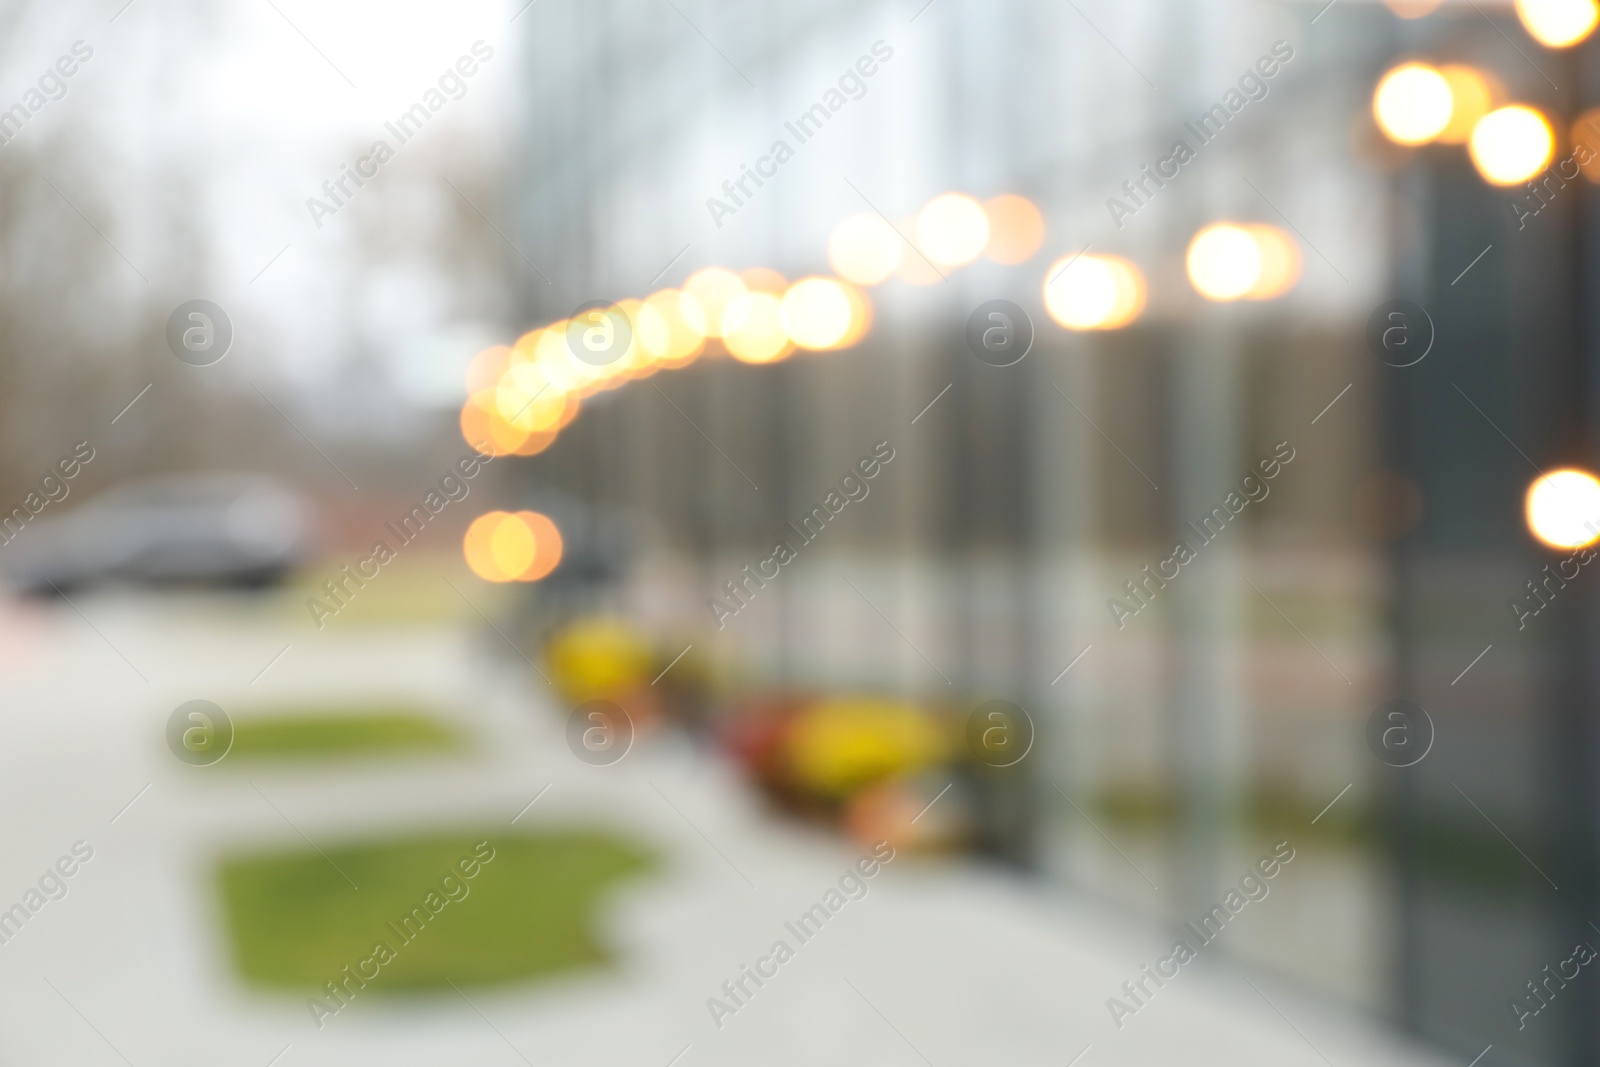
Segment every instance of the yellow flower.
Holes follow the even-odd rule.
[[[856,697],[823,701],[802,712],[791,726],[787,746],[790,764],[801,783],[822,795],[842,797],[871,782],[918,771],[945,758],[947,743],[934,720],[916,706],[882,699]]]
[[[597,618],[573,622],[557,633],[546,646],[546,659],[554,684],[568,701],[580,701],[624,692],[647,681],[653,653],[648,640],[621,621]]]

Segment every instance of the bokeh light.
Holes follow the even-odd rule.
[[[1526,31],[1541,44],[1551,48],[1566,48],[1585,40],[1593,31],[1600,18],[1600,5],[1594,0],[1515,0],[1516,11]]]
[[[1600,482],[1590,473],[1576,469],[1562,469],[1540,476],[1529,486],[1525,503],[1526,520],[1531,533],[1547,546],[1562,549],[1582,548],[1600,541]]]
[[[793,346],[783,324],[781,299],[769,292],[755,291],[733,302],[726,311],[721,324],[724,343],[732,356],[743,362],[757,364],[774,362],[788,355]]]
[[[848,331],[835,347],[847,348],[856,344],[870,331],[873,320],[872,304],[866,294],[857,286],[845,284],[842,288],[851,305],[851,319]]]
[[[467,391],[471,393],[493,388],[508,365],[512,356],[512,350],[509,346],[497,345],[479,352],[469,364],[466,376]]]
[[[460,409],[459,424],[463,440],[477,450],[499,454],[511,454],[528,439],[528,432],[516,430],[493,413],[493,390],[484,390],[470,396]]]
[[[779,272],[757,267],[737,273],[716,265],[697,270],[680,289],[663,289],[642,300],[628,298],[615,304],[632,322],[631,341],[615,359],[601,365],[578,359],[569,350],[565,319],[526,332],[512,346],[497,346],[477,353],[466,372],[468,395],[460,410],[460,431],[469,444],[500,454],[534,455],[549,447],[562,429],[578,416],[585,398],[662,370],[687,366],[706,351],[708,340],[744,363],[778,362],[797,349],[820,351],[853,347],[870,331],[873,305],[858,285],[876,284],[893,275],[920,285],[946,280],[941,268],[970,262],[985,251],[998,263],[1020,263],[1035,254],[1042,243],[1045,225],[1037,208],[1024,197],[1005,193],[983,204],[964,194],[948,193],[935,198],[898,229],[877,214],[862,213],[843,220],[829,238],[829,257],[841,277],[811,276],[790,285]],[[1112,328],[1136,317],[1144,303],[1144,280],[1132,266],[1106,257],[1109,296],[1080,328]],[[528,546],[517,526],[495,526],[477,557],[486,574],[502,574],[497,580],[516,580],[514,561]],[[928,243],[928,251],[916,249],[906,235],[915,233]],[[1076,308],[1083,297],[1062,297]]]
[[[1261,280],[1266,264],[1261,246],[1249,230],[1230,223],[1219,223],[1205,227],[1196,234],[1189,246],[1186,259],[1186,268],[1190,282],[1200,294],[1210,300],[1222,302],[1240,299],[1251,293]]]
[[[494,388],[472,393],[463,405],[460,415],[460,428],[464,440],[473,447],[499,454],[534,455],[546,448],[554,440],[559,429],[576,416],[579,405],[577,398],[570,394],[560,394],[559,400],[561,407],[554,424],[537,429],[526,415],[515,422],[500,414],[500,389]]]
[[[781,302],[780,313],[783,330],[796,345],[803,349],[820,350],[838,347],[850,333],[854,308],[843,283],[831,278],[809,277],[796,282],[786,293]]]
[[[946,282],[948,277],[932,262],[930,257],[917,248],[906,246],[895,274],[897,280],[916,286],[929,286]],[[911,218],[897,223],[898,230],[903,233],[914,234],[916,227],[916,218]]]
[[[564,319],[524,335],[513,348],[513,362],[528,362],[536,365],[554,387],[581,397],[589,395],[593,391],[592,384],[600,369],[574,358],[568,347],[566,332],[569,321]]]
[[[1042,245],[1045,235],[1044,220],[1036,206],[1027,198],[1012,194],[1002,194],[985,202],[983,206],[990,224],[990,236],[983,253],[993,262],[1010,265],[1020,264],[1034,256]]]
[[[534,562],[537,548],[532,529],[517,515],[506,515],[496,525],[489,537],[490,559],[497,572],[511,576],[516,581]]]
[[[514,514],[531,533],[535,548],[532,559],[517,577],[521,581],[538,581],[553,571],[560,563],[564,550],[564,543],[558,528],[552,519],[540,513],[531,511],[522,511]]]
[[[540,513],[528,511],[515,512],[493,511],[477,517],[470,525],[463,539],[463,554],[468,567],[479,577],[492,582],[536,581],[548,575],[560,562],[563,551],[562,539],[554,522]]]
[[[1387,138],[1404,145],[1419,145],[1435,139],[1449,124],[1454,106],[1450,84],[1439,70],[1427,64],[1408,62],[1391,69],[1379,82],[1373,97],[1373,115]]]
[[[632,335],[627,348],[616,364],[617,375],[611,385],[621,385],[625,381],[648,377],[661,368],[639,340],[638,331],[639,316],[644,305],[642,301],[629,298],[617,302],[616,309],[626,316],[631,326]]]
[[[558,426],[568,399],[567,392],[552,382],[541,363],[515,362],[509,366],[498,382],[494,391],[494,412],[510,424],[528,431],[548,430]]]
[[[740,272],[740,278],[749,292],[763,292],[782,297],[789,284],[783,275],[772,269],[761,267],[753,267]]]
[[[906,251],[904,240],[885,219],[875,214],[863,213],[848,217],[835,227],[828,241],[828,260],[833,270],[840,276],[859,285],[875,285],[884,281],[897,270]]]
[[[1256,282],[1243,296],[1250,300],[1268,300],[1281,296],[1292,288],[1300,278],[1303,262],[1298,244],[1290,234],[1277,227],[1264,224],[1254,224],[1243,227],[1256,242],[1261,258],[1261,269]]]
[[[520,336],[510,350],[508,361],[502,365],[494,381],[487,383],[484,389],[498,384],[499,377],[512,363],[539,363],[539,353],[548,333],[547,329],[541,328],[526,332]],[[553,363],[547,360],[544,367],[545,371],[554,379],[560,380],[563,388],[573,389],[577,388],[577,382],[567,372],[567,368],[560,363]]]
[[[1141,273],[1133,264],[1119,257],[1084,254],[1057,260],[1046,272],[1043,288],[1043,300],[1047,313],[1061,326],[1074,331],[1118,329],[1134,321],[1143,310],[1146,296],[1146,286]]]
[[[668,289],[655,292],[643,302],[635,328],[637,340],[654,361],[664,367],[673,368],[684,366],[693,361],[704,350],[707,331],[712,327],[706,322],[705,311],[694,298],[676,290]]]
[[[916,242],[922,253],[937,266],[954,267],[970,263],[983,253],[990,236],[990,223],[982,205],[970,196],[958,193],[946,193],[931,200],[917,216],[915,228]]]
[[[1466,65],[1450,64],[1439,68],[1450,90],[1452,102],[1451,118],[1436,137],[1440,142],[1448,144],[1465,144],[1477,122],[1497,105],[1499,93],[1482,71]]]
[[[1469,140],[1469,153],[1480,175],[1488,182],[1498,185],[1514,185],[1529,180],[1543,170],[1554,153],[1555,139],[1551,125],[1539,111],[1523,105],[1511,105],[1491,112],[1476,123]]]
[[[684,285],[684,293],[692,299],[694,308],[699,312],[698,321],[694,323],[704,337],[719,337],[721,333],[720,323],[727,306],[748,291],[744,281],[731,271],[717,267],[708,267],[693,274]]]
[[[1575,147],[1574,160],[1586,178],[1591,182],[1600,183],[1600,106],[1581,113],[1573,122],[1570,133],[1570,143]],[[1580,144],[1588,153],[1575,151]]]
[[[497,530],[512,517],[505,511],[492,511],[476,518],[469,526],[463,540],[463,552],[466,563],[475,575],[488,581],[502,583],[514,580],[514,575],[503,567],[497,560],[494,550]]]

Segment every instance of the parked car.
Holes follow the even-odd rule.
[[[312,510],[307,498],[275,479],[260,475],[194,474],[124,483],[57,517],[41,516],[0,548],[0,563],[13,584],[27,593],[65,592],[107,582],[130,582],[157,585],[200,583],[261,588],[278,582],[309,555],[312,536]]]

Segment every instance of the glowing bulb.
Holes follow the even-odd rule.
[[[1552,48],[1566,48],[1581,42],[1591,34],[1600,18],[1600,5],[1593,0],[1516,0],[1515,5],[1519,17],[1526,31],[1544,46]]]
[[[870,330],[873,318],[872,306],[864,291],[852,285],[842,286],[851,306],[851,319],[849,329],[834,347],[839,349],[851,347],[860,341]]]
[[[791,286],[781,301],[781,321],[785,333],[801,348],[819,350],[836,347],[850,331],[853,316],[851,302],[842,283],[829,278],[811,277],[797,282]]]
[[[534,561],[537,546],[532,531],[519,515],[507,515],[496,526],[489,538],[489,554],[497,572],[518,579]]]
[[[740,277],[749,292],[763,292],[781,296],[789,285],[784,276],[773,270],[762,267],[753,267],[741,272]]]
[[[498,529],[512,517],[504,511],[492,511],[475,518],[463,538],[463,555],[468,567],[479,577],[491,582],[502,583],[514,580],[514,575],[502,568],[495,558],[494,543]]]
[[[947,281],[946,276],[940,271],[931,258],[919,249],[908,245],[904,249],[895,277],[899,280],[915,286],[928,286]],[[895,224],[901,233],[916,234],[916,219],[912,218]]]
[[[684,285],[684,293],[693,299],[703,321],[702,334],[712,337],[720,336],[720,322],[723,312],[730,303],[747,292],[746,284],[735,274],[719,267],[708,267],[692,275]]]
[[[521,522],[533,543],[533,551],[526,565],[515,574],[516,580],[527,582],[537,581],[548,575],[560,563],[563,553],[563,542],[558,527],[551,519],[540,513],[529,511],[516,512],[513,518]]]
[[[1373,113],[1381,129],[1391,140],[1404,145],[1423,144],[1436,138],[1450,123],[1453,106],[1450,84],[1440,71],[1426,64],[1411,62],[1395,67],[1380,80],[1373,97]]]
[[[511,452],[527,438],[527,431],[519,431],[505,423],[492,413],[493,403],[493,390],[485,390],[470,397],[462,406],[459,418],[459,427],[464,441],[481,452],[499,455]]]
[[[570,391],[582,392],[599,369],[573,357],[567,343],[568,320],[561,320],[519,339],[517,351],[526,351],[520,347],[527,338],[537,337],[530,355],[531,361],[553,382]]]
[[[551,429],[558,423],[566,403],[567,395],[563,390],[552,385],[539,364],[517,363],[509,367],[496,386],[494,397],[495,412],[509,423],[529,431]]]
[[[634,321],[634,328],[638,345],[652,366],[657,366],[671,346],[671,328],[668,318],[655,307],[647,302],[640,306]]]
[[[529,361],[536,358],[538,347],[547,331],[543,328],[528,331],[519,337],[512,347],[509,358],[515,361]]]
[[[1261,254],[1262,266],[1257,282],[1243,295],[1250,300],[1268,300],[1282,295],[1291,289],[1301,276],[1302,258],[1297,244],[1291,236],[1279,228],[1262,223],[1243,227],[1255,240]]]
[[[475,392],[461,408],[460,424],[463,440],[484,453],[534,455],[546,448],[554,439],[561,423],[548,429],[537,430],[525,425],[513,424],[498,412],[497,389]],[[575,397],[567,396],[564,401],[571,409],[571,414],[575,416],[578,403]]]
[[[563,552],[562,538],[554,522],[544,515],[529,511],[515,512],[493,511],[477,517],[469,526],[463,540],[463,556],[470,569],[479,577],[492,582],[536,581],[548,575],[560,562]]]
[[[887,279],[900,265],[902,255],[906,252],[903,238],[882,217],[875,214],[862,213],[848,217],[837,225],[830,236],[828,244],[828,258],[833,270],[843,278],[860,285],[876,285]]]
[[[636,330],[637,339],[654,361],[668,368],[685,366],[699,356],[704,349],[706,332],[710,327],[698,302],[675,290],[661,290],[647,298],[640,309]]]
[[[1147,291],[1144,277],[1137,267],[1127,260],[1116,257],[1106,257],[1117,279],[1118,300],[1113,309],[1111,318],[1103,328],[1110,329],[1120,328],[1134,321],[1142,312],[1145,306]]]
[[[924,255],[937,266],[953,267],[970,263],[982,253],[990,237],[990,223],[982,205],[969,196],[957,193],[947,193],[933,199],[918,213],[915,232],[918,246]]]
[[[617,377],[609,384],[618,385],[625,381],[649,376],[658,369],[651,355],[639,340],[638,331],[639,316],[644,305],[642,301],[629,298],[617,302],[616,307],[629,320],[631,335],[628,346],[616,363]]]
[[[1452,104],[1451,116],[1447,124],[1439,133],[1437,139],[1445,144],[1461,144],[1467,141],[1475,124],[1494,107],[1496,92],[1482,73],[1472,67],[1452,64],[1441,67],[1440,72],[1450,89]]]
[[[787,355],[792,344],[783,324],[782,305],[778,297],[766,292],[752,292],[731,304],[725,313],[721,324],[724,343],[731,355],[743,362],[760,364],[776,361]]]
[[[510,366],[527,365],[536,366],[553,387],[565,391],[576,391],[581,384],[570,365],[572,361],[565,347],[564,334],[558,330],[553,336],[551,328],[541,328],[527,333],[518,339],[510,352]]]
[[[1047,271],[1043,291],[1043,299],[1047,311],[1058,324],[1075,331],[1117,329],[1133,321],[1143,309],[1145,298],[1145,285],[1141,274],[1131,263],[1117,257],[1084,254],[1057,260]]]
[[[467,389],[469,393],[476,392],[493,387],[509,363],[512,355],[512,349],[507,346],[499,345],[484,350],[476,355],[470,363],[466,375]]]
[[[1262,250],[1252,233],[1240,226],[1220,222],[1204,228],[1196,234],[1189,246],[1186,261],[1187,272],[1192,285],[1203,296],[1214,301],[1232,301],[1248,295],[1261,280],[1265,265]]]
[[[682,321],[692,335],[703,340],[711,335],[714,326],[704,306],[697,297],[686,290],[675,293],[676,314]]]
[[[1100,258],[1085,255],[1053,267],[1047,275],[1043,296],[1047,312],[1059,323],[1069,329],[1081,330],[1094,328],[1109,318],[1116,304],[1115,278],[1109,267]]]
[[[1545,168],[1555,149],[1554,133],[1544,116],[1534,109],[1519,104],[1491,111],[1476,123],[1470,136],[1469,153],[1481,176],[1490,183],[1503,186],[1519,184],[1535,176]]]
[[[1564,468],[1541,476],[1531,484],[1526,494],[1525,511],[1529,529],[1538,540],[1553,548],[1574,549],[1589,546],[1600,540],[1600,481],[1586,471]]]
[[[985,253],[991,261],[1009,265],[1019,264],[1031,258],[1042,245],[1045,234],[1044,221],[1036,206],[1024,196],[1004,194],[986,201],[983,206],[992,229]]]
[[[1575,147],[1574,158],[1586,178],[1593,183],[1600,183],[1600,106],[1584,112],[1574,121],[1571,130],[1571,141]],[[1577,146],[1582,146],[1588,153],[1576,152]]]

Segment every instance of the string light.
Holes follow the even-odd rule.
[[[485,349],[470,362],[459,420],[463,439],[501,454],[534,455],[546,449],[581,412],[583,399],[662,370],[687,366],[707,350],[708,341],[720,339],[722,349],[744,363],[773,363],[796,349],[825,350],[852,347],[866,336],[874,319],[870,301],[857,286],[878,284],[893,275],[920,285],[946,280],[939,267],[963,266],[983,254],[1000,263],[1020,263],[1035,254],[1043,239],[1043,220],[1028,199],[1007,193],[982,203],[963,193],[947,193],[935,198],[898,230],[876,213],[862,213],[843,220],[830,235],[827,255],[839,278],[811,277],[791,285],[777,272],[756,266],[737,273],[714,265],[693,273],[680,290],[661,290],[641,300],[626,298],[611,307],[629,321],[626,348],[603,361],[577,358],[570,349],[565,319],[526,332],[512,345]],[[523,541],[515,527],[506,527],[501,556]],[[1137,299],[1123,299],[1118,308],[1143,304],[1142,278],[1137,280]],[[914,252],[908,239],[911,235],[926,248]]]

